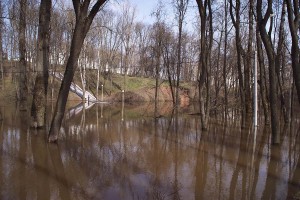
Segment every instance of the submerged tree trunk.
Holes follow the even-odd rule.
[[[58,138],[59,131],[62,123],[63,118],[70,87],[72,81],[74,76],[75,71],[78,65],[78,60],[84,40],[94,18],[100,8],[105,2],[105,0],[99,0],[95,3],[90,12],[88,12],[89,8],[90,1],[86,0],[81,3],[81,0],[73,0],[73,4],[76,17],[76,22],[71,44],[70,50],[70,54],[67,63],[66,68],[59,92],[59,93],[49,133],[48,140],[50,142],[56,142]]]
[[[253,37],[254,33],[253,28],[253,14],[254,4],[254,0],[249,0],[249,31],[247,53],[244,57],[246,58],[246,61],[244,63],[244,72],[245,92],[245,106],[247,117],[249,117],[252,111],[252,103],[251,105],[252,100],[251,89],[250,84],[251,86],[250,75],[251,69],[253,65],[253,59],[252,59],[254,54],[253,49]]]
[[[27,0],[20,0],[20,13],[19,18],[20,16],[19,23],[19,85],[18,90],[19,88],[19,94],[20,110],[22,111],[26,111],[27,109],[27,90],[26,61],[26,40],[25,36],[26,28],[26,12]]]
[[[233,24],[235,28],[235,33],[237,60],[238,82],[239,80],[239,90],[241,102],[241,106],[242,112],[241,111],[242,117],[242,127],[246,127],[246,111],[247,109],[245,97],[245,86],[243,73],[242,66],[242,53],[244,56],[244,50],[242,46],[240,32],[240,0],[236,0],[236,5],[233,5],[233,4],[232,0],[230,0],[230,14]],[[233,9],[235,9],[235,17],[234,14]]]
[[[31,111],[31,126],[38,128],[44,127],[46,122],[46,112],[47,96],[47,92],[49,72],[48,73],[49,65],[49,50],[50,30],[50,26],[51,8],[52,4],[51,0],[41,0],[39,15],[39,23],[38,38],[37,61],[36,69],[37,73],[33,93],[33,97]]]
[[[209,0],[204,0],[204,2],[201,1],[203,0],[197,0],[198,8],[200,16],[201,24],[200,32],[201,36],[200,43],[200,47],[201,49],[199,59],[199,73],[198,84],[199,96],[200,112],[202,127],[203,130],[207,130],[208,127],[209,111],[210,94],[209,93],[210,81],[208,76],[208,72],[211,47],[212,43],[212,39],[213,35],[212,30],[212,20],[211,5],[211,1]],[[207,20],[209,20],[209,35],[206,35],[207,29]],[[204,90],[206,84],[206,94],[205,95]],[[206,98],[206,102],[205,100],[205,96],[207,97]],[[210,13],[207,13],[207,9],[208,11]]]

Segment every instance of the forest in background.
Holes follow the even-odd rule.
[[[173,0],[171,5],[160,1],[152,14],[154,21],[151,25],[135,20],[136,11],[128,2],[124,3],[120,12],[109,9],[110,1],[86,1],[73,0],[71,5],[63,1],[10,0],[0,2],[1,21],[0,26],[1,79],[3,80],[7,72],[3,66],[3,61],[18,61],[18,64],[12,66],[9,70],[13,75],[16,82],[17,94],[21,110],[27,110],[27,96],[33,94],[31,110],[32,116],[38,127],[44,126],[45,105],[46,99],[43,94],[47,94],[49,72],[60,70],[65,74],[58,97],[56,109],[51,127],[57,127],[49,130],[58,134],[68,94],[69,87],[76,71],[80,72],[83,88],[86,84],[85,77],[87,69],[96,69],[97,77],[97,91],[101,90],[99,85],[100,75],[107,74],[121,74],[125,77],[121,89],[126,91],[126,76],[149,77],[156,79],[155,101],[159,95],[157,89],[162,81],[168,81],[174,106],[179,104],[180,81],[191,81],[197,86],[202,128],[206,129],[212,108],[221,104],[225,119],[228,115],[228,102],[234,102],[241,115],[241,125],[245,126],[246,120],[253,115],[254,67],[257,63],[258,92],[259,105],[266,124],[271,124],[273,143],[280,143],[278,123],[283,115],[284,122],[290,122],[293,109],[300,101],[300,71],[299,41],[300,29],[299,0],[259,0],[255,1],[227,0],[223,2],[208,0],[197,0],[198,14],[192,30],[185,27],[187,12],[191,2],[187,0]],[[167,20],[166,6],[173,6],[174,20]]]

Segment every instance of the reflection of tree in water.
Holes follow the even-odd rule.
[[[35,187],[37,191],[37,199],[45,199],[50,198],[50,188],[49,177],[50,171],[49,173],[48,167],[50,163],[48,161],[48,150],[45,143],[43,135],[45,134],[45,132],[39,129],[35,130],[31,130],[31,134],[30,141],[33,160],[34,166],[35,172],[36,170],[35,176],[31,177],[34,179]],[[60,170],[62,169],[54,168],[56,170]]]
[[[223,154],[225,145],[224,145],[226,134],[227,136],[228,126],[226,125],[224,125],[222,131],[220,144],[221,148],[219,154],[217,152],[217,146],[215,146],[215,155],[218,155],[220,159],[219,160],[219,166],[217,166],[217,159],[213,160],[215,161],[215,172],[216,172],[215,176],[217,177],[216,180],[216,185],[218,188],[218,199],[221,199],[221,197],[223,193],[222,183],[223,173],[223,167],[224,163]],[[215,128],[215,132],[214,130],[215,136],[215,140],[214,145],[217,145],[217,135],[219,134],[218,130],[219,132],[218,128]],[[225,113],[225,118],[227,117]],[[219,168],[219,172],[218,170],[217,168]],[[217,180],[218,179],[220,180]]]
[[[257,190],[257,185],[259,177],[259,171],[261,163],[263,156],[263,150],[266,144],[268,144],[269,135],[270,131],[269,132],[269,127],[265,125],[264,128],[263,133],[261,137],[261,141],[259,142],[257,146],[257,149],[254,153],[253,151],[255,157],[254,162],[254,174],[252,186],[250,195],[250,199],[254,199],[258,197],[255,196],[256,188]]]
[[[66,176],[65,168],[62,161],[60,147],[57,145],[49,145],[50,155],[52,167],[53,171],[52,170],[53,175],[58,181],[57,188],[58,186],[59,191],[60,199],[68,200],[71,199],[70,194],[71,185],[69,182],[69,181]]]
[[[206,147],[208,139],[208,132],[206,131],[202,131],[196,134],[200,134],[199,142],[197,150],[197,157],[195,171],[196,182],[195,185],[195,199],[204,199],[205,197],[205,190],[207,178],[208,168],[208,154],[206,151],[207,147]]]
[[[178,181],[178,150],[179,140],[178,133],[179,129],[178,122],[178,111],[176,108],[175,113],[175,132],[174,153],[175,151],[174,160],[174,176],[173,189],[172,193],[173,199],[179,200],[180,198],[181,200],[179,192],[180,189]]]
[[[88,110],[73,118],[65,121],[66,138],[57,145],[46,145],[42,131],[36,135],[24,125],[22,139],[20,134],[9,136],[5,134],[0,134],[1,149],[9,147],[16,157],[25,156],[24,165],[13,165],[11,176],[1,179],[1,183],[17,179],[24,173],[22,181],[32,179],[33,184],[28,183],[23,190],[18,186],[12,186],[16,192],[15,196],[25,195],[29,198],[34,194],[49,200],[49,196],[60,199],[106,199],[110,198],[121,199],[202,199],[220,199],[229,197],[254,199],[262,197],[264,191],[266,199],[270,197],[269,193],[278,193],[279,189],[278,185],[282,184],[289,189],[287,198],[293,196],[299,188],[299,142],[297,142],[297,130],[291,130],[293,135],[286,134],[283,139],[283,145],[289,148],[282,147],[276,152],[282,155],[278,158],[275,151],[271,148],[271,157],[268,157],[269,143],[269,134],[267,130],[260,130],[256,140],[257,144],[253,143],[253,132],[237,132],[237,126],[219,126],[218,122],[212,123],[208,132],[202,132],[198,117],[187,115],[175,115],[153,118],[153,113],[147,117],[132,117],[127,114],[124,120],[111,115],[115,110],[108,109],[103,106],[103,118],[93,119],[98,112]],[[14,125],[19,118],[13,114],[9,122],[5,121],[0,128],[7,134],[6,124]],[[1,174],[3,169],[7,167],[7,159],[1,158],[0,162]],[[271,163],[277,163],[277,177],[272,172],[272,166],[266,167]],[[288,167],[288,177],[284,178],[283,176]],[[265,174],[265,168],[272,174]]]
[[[241,199],[245,199],[246,197],[246,190],[247,172],[247,168],[245,168],[245,164],[247,167],[247,162],[249,161],[251,157],[249,159],[249,147],[248,145],[249,135],[246,130],[242,129],[241,133],[240,131],[240,136],[239,140],[240,144],[239,148],[237,149],[239,153],[236,165],[234,168],[235,169],[233,173],[230,185],[230,199],[234,199],[234,198],[236,194],[236,190],[237,182],[241,172],[242,185]]]
[[[18,140],[14,142],[19,142],[19,151],[17,157],[19,159],[23,160],[23,163],[21,164],[15,165],[15,169],[14,167],[16,178],[15,176],[14,180],[18,180],[17,176],[18,177],[23,177],[17,183],[17,192],[19,197],[27,197],[27,185],[26,185],[20,181],[24,178],[26,181],[28,174],[26,168],[26,159],[26,155],[28,152],[28,143],[27,138],[28,130],[27,132],[28,127],[27,126],[28,122],[27,120],[28,118],[26,112],[20,112],[19,114],[22,121],[20,124],[19,140]]]
[[[300,158],[299,151],[300,153],[300,148],[298,144],[299,142],[300,133],[300,129],[299,120],[296,124],[296,120],[292,119],[290,123],[289,131],[287,131],[288,135],[287,137],[289,140],[288,145],[289,143],[289,151],[288,156],[289,160],[288,165],[289,163],[289,183],[290,185],[288,189],[287,198],[292,198],[293,196],[296,200],[300,198],[300,189],[299,191],[300,183]],[[282,129],[285,130],[287,129]]]
[[[3,116],[2,111],[3,107],[1,105],[0,108],[0,122],[3,122]]]
[[[280,189],[281,188],[276,188],[280,185],[277,183],[279,183],[278,179],[281,179],[280,174],[282,172],[280,168],[281,162],[281,149],[282,145],[271,145],[269,150],[270,152],[270,159],[268,163],[268,167],[267,171],[268,175],[266,179],[266,183],[262,196],[263,199],[282,199],[284,195],[284,194],[279,191]],[[277,197],[278,193],[282,193],[278,195],[281,195],[280,197],[278,196]]]

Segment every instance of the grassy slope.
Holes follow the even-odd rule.
[[[112,82],[109,75],[101,74],[100,77],[99,89],[98,94],[101,95],[101,83],[104,87],[104,96],[109,96],[120,93],[124,88],[126,92],[130,92],[142,95],[143,94],[148,93],[148,96],[154,96],[155,84],[155,79],[151,78],[126,76],[124,82],[124,75],[116,74],[112,74]],[[86,72],[87,82],[89,86],[88,89],[90,91],[94,94],[96,94],[96,90],[97,72],[96,70],[91,70]],[[160,88],[165,91],[166,90],[161,88],[169,88],[168,82],[160,79],[159,84]],[[182,82],[180,86],[183,88],[188,89],[192,88],[192,83]],[[79,72],[75,74],[74,80],[77,84],[81,86],[81,81]],[[123,85],[125,81],[125,86]]]
[[[155,79],[151,78],[125,76],[125,91],[143,95],[148,94],[146,95],[154,97],[155,83]],[[100,75],[100,81],[98,94],[101,96],[101,84],[105,85],[104,86],[104,97],[112,96],[121,92],[124,88],[124,75],[116,74],[112,74],[112,82],[109,75]],[[0,102],[16,102],[16,84],[12,81],[11,72],[7,72],[5,78],[3,87],[2,80],[0,80],[0,90],[3,90],[0,93]],[[96,94],[97,70],[87,70],[86,74],[87,80],[88,85],[87,90],[91,91],[94,94]],[[54,88],[55,89],[54,94],[54,100],[56,100],[57,94],[60,87],[60,82],[55,79]],[[74,82],[82,87],[79,71],[75,72]],[[167,81],[160,80],[159,83],[161,88],[169,88],[169,85]],[[81,99],[71,92],[70,91],[69,100],[79,100]],[[182,88],[191,88],[191,83],[181,83]],[[51,93],[51,83],[49,79],[49,98]],[[30,99],[32,94],[28,94]]]

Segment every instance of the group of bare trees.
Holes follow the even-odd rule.
[[[104,72],[124,74],[124,83],[121,89],[126,90],[126,75],[153,77],[156,81],[155,101],[160,93],[157,88],[162,81],[168,80],[174,105],[178,105],[180,100],[179,95],[181,81],[194,82],[197,87],[197,97],[199,101],[202,126],[206,130],[211,113],[223,113],[225,120],[229,115],[229,111],[233,109],[240,110],[242,126],[246,126],[247,120],[252,114],[253,68],[255,61],[258,65],[259,101],[262,108],[265,124],[271,122],[274,143],[279,143],[279,122],[282,118],[286,123],[290,120],[293,109],[294,87],[298,95],[298,102],[300,102],[300,62],[299,37],[300,31],[299,0],[247,0],[226,0],[222,2],[207,0],[197,0],[193,2],[186,0],[172,0],[174,18],[171,22],[167,20],[165,3],[161,1],[153,12],[153,24],[136,21],[136,11],[128,2],[123,4],[120,12],[113,11],[107,5],[95,16],[106,1],[73,0],[73,7],[68,6],[64,1],[57,1],[53,6],[50,0],[41,0],[40,4],[34,0],[13,0],[6,3],[1,1],[1,43],[1,53],[9,60],[19,60],[18,69],[13,66],[18,82],[18,97],[22,109],[26,109],[26,100],[27,92],[33,92],[32,112],[33,124],[39,128],[45,125],[46,101],[49,71],[55,71],[57,66],[66,65],[64,78],[60,90],[50,132],[50,141],[56,141],[63,115],[70,85],[76,70],[84,72],[86,68],[97,69],[98,76]],[[187,24],[186,15],[189,11],[198,13],[193,28],[184,25]],[[2,57],[1,61],[2,79],[3,74]],[[196,2],[198,10],[192,7]],[[253,59],[257,51],[257,61]],[[97,80],[97,90],[99,90],[99,80]],[[85,81],[82,76],[83,86]]]

